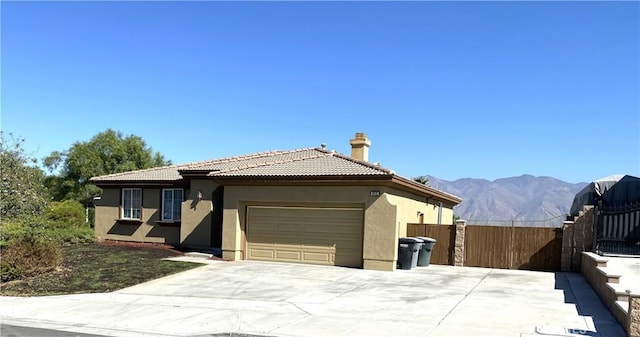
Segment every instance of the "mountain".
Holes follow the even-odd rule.
[[[454,213],[462,219],[468,220],[468,224],[499,224],[510,225],[512,220],[516,226],[542,226],[546,227],[559,226],[568,214],[574,197],[587,183],[572,184],[550,177],[537,177],[529,175],[492,180],[465,178],[452,181],[448,181],[429,176],[429,185],[443,191],[453,194],[462,198],[462,203],[454,207]]]

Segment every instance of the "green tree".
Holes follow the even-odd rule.
[[[23,144],[25,140],[19,137],[17,138],[10,134],[6,136],[0,130],[0,217],[2,221],[14,219],[20,217],[25,218],[42,214],[47,203],[47,193],[43,183],[44,173],[37,166],[37,159],[32,158],[24,152]]]
[[[421,175],[422,176],[414,177],[413,180],[415,181],[426,186],[429,186],[429,180],[427,176]]]
[[[43,160],[44,164],[52,173],[59,170],[59,174],[47,177],[45,182],[52,194],[53,200],[75,200],[85,204],[100,193],[100,189],[89,183],[90,177],[172,164],[161,154],[152,150],[141,137],[133,135],[124,135],[111,129],[107,130],[96,135],[88,141],[75,143],[65,152],[54,151]]]

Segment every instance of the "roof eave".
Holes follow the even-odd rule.
[[[91,181],[91,185],[92,184],[98,187],[128,186],[172,186],[185,183],[186,182],[183,178],[179,180],[122,180],[116,181],[112,180],[108,181]]]
[[[377,181],[384,180],[388,180],[393,177],[390,175],[285,175],[287,176],[277,175],[268,176],[264,175],[254,176],[245,175],[229,176],[208,176],[216,181],[222,182],[245,181],[258,181],[281,182],[304,181],[316,181],[320,182],[335,181],[344,181],[355,180],[360,181],[373,180]]]
[[[462,202],[461,198],[451,194],[449,194],[433,188],[416,183],[406,178],[400,176],[394,175],[391,181],[395,184],[399,186],[409,190],[413,192],[417,192],[426,196],[433,197],[438,200],[444,201],[445,202],[452,203],[454,206]]]

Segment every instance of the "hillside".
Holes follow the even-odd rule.
[[[513,219],[517,225],[536,226],[558,226],[564,219],[564,215],[568,214],[571,204],[576,193],[584,187],[586,183],[571,184],[551,177],[537,177],[529,175],[492,180],[465,178],[452,181],[448,181],[429,176],[429,185],[436,188],[463,198],[463,202],[454,208],[454,213],[461,218],[477,224],[501,222],[508,225]]]

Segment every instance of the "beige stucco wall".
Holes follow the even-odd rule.
[[[180,227],[173,225],[159,224],[155,222],[161,219],[160,211],[161,207],[161,188],[143,188],[142,201],[142,217],[141,222],[129,222],[117,221],[120,217],[121,188],[104,188],[103,193],[100,200],[96,200],[95,227],[96,236],[101,239],[174,244],[179,243],[180,237]]]
[[[363,265],[365,269],[394,270],[397,257],[397,243],[398,233],[406,230],[406,222],[417,222],[417,210],[421,209],[426,213],[428,208],[420,198],[415,196],[411,199],[404,198],[409,194],[391,188],[378,186],[225,186],[225,192],[222,249],[224,258],[235,260],[243,259],[245,234],[246,206],[253,205],[314,206],[324,206],[363,207],[365,211],[364,217],[363,250]],[[380,196],[371,196],[370,191],[380,191]],[[405,196],[398,196],[394,194],[401,194]],[[414,217],[409,217],[412,212]]]
[[[217,186],[212,180],[194,179],[191,183],[186,200],[182,205],[182,222],[180,230],[180,240],[181,244],[189,246],[198,246],[209,247],[211,244],[211,219],[213,207],[213,192]],[[198,192],[202,193],[202,199],[198,200]]]
[[[397,214],[398,236],[403,237],[407,235],[407,223],[420,223],[420,217],[419,212],[423,214],[423,223],[430,224],[438,224],[438,200],[430,199],[428,204],[425,197],[419,196],[403,191],[395,189],[389,189],[389,199],[391,203],[397,206]],[[450,205],[443,203],[442,211],[441,224],[449,225],[453,223],[453,211]]]

